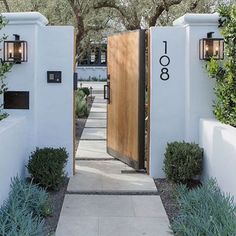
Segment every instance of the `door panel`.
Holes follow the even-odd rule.
[[[108,38],[108,88],[107,88],[109,99],[108,105],[107,140],[108,153],[130,165],[136,169],[144,169],[144,156],[145,134],[145,75],[145,31],[139,30],[112,36]]]

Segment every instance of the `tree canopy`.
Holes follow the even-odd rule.
[[[0,0],[0,8],[1,12],[12,11],[10,12],[31,11],[38,11],[47,17],[51,25],[74,25],[76,29],[76,36],[77,48],[80,46],[86,48],[90,41],[98,41],[112,33],[127,30],[133,30],[143,28],[147,28],[158,25],[171,25],[175,19],[186,13],[197,12],[199,13],[212,12],[217,8],[219,4],[226,1],[230,2],[231,0],[50,0],[46,1],[40,0]]]

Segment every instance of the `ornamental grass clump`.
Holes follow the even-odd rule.
[[[16,202],[22,207],[27,209],[31,212],[32,212],[34,216],[41,217],[46,217],[50,215],[51,215],[52,211],[51,203],[50,202],[48,193],[42,188],[39,186],[32,183],[32,181],[29,183],[17,177],[15,178],[14,178],[11,184],[11,187],[9,201],[12,202]]]
[[[198,145],[193,143],[179,142],[175,142],[171,143],[168,143],[167,146],[165,154],[164,165],[164,170],[167,177],[170,180],[177,183],[186,183],[192,180],[193,177],[200,174],[202,169],[203,153],[203,149],[198,146]]]
[[[34,182],[47,189],[52,190],[58,190],[61,184],[63,183],[66,176],[64,169],[68,159],[68,153],[67,153],[65,148],[45,148],[41,149],[37,148],[36,151],[32,152],[28,163],[27,168]]]
[[[43,236],[44,225],[44,221],[43,217],[50,215],[52,211],[52,208],[49,201],[49,197],[45,190],[44,190],[38,186],[17,177],[11,180],[12,181],[8,200],[4,202],[3,206],[0,209],[0,236],[31,236],[33,235],[38,236]]]
[[[192,190],[188,192],[188,187],[181,185],[177,187],[177,202],[179,209],[179,214],[177,218],[176,217],[171,225],[172,230],[175,234],[181,236],[236,236],[236,207],[233,198],[229,195],[222,193],[219,188],[215,180],[210,180],[202,184],[202,186]]]

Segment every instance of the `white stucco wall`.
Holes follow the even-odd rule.
[[[215,32],[214,37],[219,37],[218,20],[220,15],[216,14],[187,14],[176,20],[173,27],[155,27],[150,29],[150,33],[151,73],[150,77],[151,83],[151,103],[150,126],[150,173],[155,178],[161,178],[165,177],[163,170],[163,162],[165,149],[168,142],[176,141],[199,142],[199,124],[200,118],[213,118],[212,106],[214,98],[214,79],[209,79],[205,69],[205,62],[199,60],[199,40],[207,35],[208,32]],[[170,80],[162,81],[160,77],[162,66],[159,61],[164,51],[164,45],[163,41],[167,41],[169,46],[168,52],[170,59],[170,63],[167,67],[170,76]]]
[[[8,140],[13,140],[17,145],[16,152],[9,150],[9,145],[4,146],[0,140],[0,173],[6,164],[8,170],[12,167],[12,171],[5,172],[7,179],[18,173],[25,168],[25,161],[29,156],[31,151],[34,151],[38,147],[65,147],[69,155],[69,159],[66,170],[70,177],[73,173],[73,84],[74,62],[74,29],[70,26],[46,26],[48,22],[46,18],[39,13],[33,12],[28,13],[7,13],[3,14],[9,21],[7,26],[3,28],[0,33],[8,35],[8,39],[14,39],[13,34],[19,34],[22,40],[28,41],[28,62],[15,65],[12,70],[7,76],[7,80],[9,91],[29,91],[30,95],[30,110],[5,110],[10,114],[9,118],[12,122],[17,121],[19,116],[24,116],[25,126],[12,128],[8,129]],[[62,83],[54,84],[47,83],[47,71],[62,71]],[[18,160],[9,164],[1,156],[8,152],[8,159]],[[0,186],[5,186],[4,195],[7,191],[7,181],[5,185],[4,179],[0,178]],[[22,136],[27,137],[27,147],[21,143],[25,142]],[[5,121],[1,121],[0,126],[4,127]],[[0,198],[0,206],[2,198]]]
[[[36,90],[36,101],[35,122],[36,146],[41,147],[49,146],[50,147],[65,147],[69,155],[69,160],[67,166],[67,171],[70,177],[73,173],[73,91],[74,49],[74,39],[73,41],[74,29],[72,26],[48,26],[39,28],[38,32],[37,45],[38,50],[36,71],[37,79],[35,82]],[[62,84],[47,84],[47,71],[62,71]]]
[[[2,202],[7,198],[11,181],[11,178],[17,175],[20,176],[25,176],[25,166],[29,157],[30,147],[29,142],[30,144],[30,139],[28,135],[30,126],[27,124],[27,120],[25,116],[13,116],[15,117],[10,117],[0,122],[0,207]]]
[[[236,203],[236,173],[235,169],[236,165],[236,128],[228,125],[225,125],[213,119],[200,119],[199,138],[199,142],[200,146],[204,148],[204,160],[203,179],[212,177],[216,179],[219,185],[224,192],[231,193],[232,197],[233,195]]]
[[[184,28],[178,27],[154,27],[150,29],[150,45],[151,49],[150,54],[150,72],[151,70],[150,79],[151,84],[150,101],[151,110],[150,123],[150,174],[154,177],[164,177],[164,173],[162,169],[165,149],[168,142],[184,139],[184,129],[185,119],[184,115],[185,111],[184,103],[185,95],[184,97],[185,86],[184,82],[185,58],[185,32]],[[160,79],[161,71],[164,67],[160,63],[160,59],[163,55],[167,55],[170,59],[170,63],[167,67],[169,75],[169,80],[164,81]],[[167,41],[167,54],[165,54],[165,46],[163,41]],[[168,61],[163,60],[164,66]]]
[[[212,110],[213,101],[215,98],[213,89],[215,81],[214,79],[209,79],[208,74],[205,68],[205,61],[199,60],[199,40],[206,37],[208,32],[214,32],[213,37],[220,38],[218,23],[219,16],[216,12],[216,14],[187,14],[178,19],[174,23],[174,27],[183,27],[185,30],[186,47],[185,62],[185,129],[185,141],[190,142],[194,142],[198,143],[199,137],[199,121],[201,117],[210,118],[214,117]]]

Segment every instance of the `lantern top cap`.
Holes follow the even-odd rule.
[[[207,14],[193,14],[189,13],[191,14],[186,14],[179,18],[174,21],[173,24],[175,26],[180,26],[197,25],[217,25],[219,24],[219,20],[220,18],[219,13]]]
[[[45,16],[38,12],[14,12],[12,13],[2,13],[1,15],[8,21],[8,25],[20,25],[18,24],[25,25],[34,24],[44,26],[48,24],[48,21],[46,17]]]

